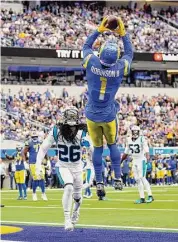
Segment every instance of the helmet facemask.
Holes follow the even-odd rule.
[[[62,122],[58,125],[60,125],[60,134],[66,141],[74,143],[76,142],[76,136],[78,132],[79,128],[78,125],[79,119],[79,115],[78,110],[74,107],[73,107],[65,110],[62,115]]]
[[[140,136],[140,128],[137,126],[133,126],[131,130],[132,135],[132,139],[136,139],[135,140]]]
[[[63,112],[62,117],[63,115],[62,120],[63,124],[67,124],[73,126],[71,125],[75,125],[78,124],[79,118],[79,114],[77,109],[73,108],[68,108],[70,109],[67,109]]]

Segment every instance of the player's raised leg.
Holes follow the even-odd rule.
[[[107,123],[103,123],[102,125],[103,129],[103,132],[107,142],[109,150],[110,150],[110,155],[114,172],[114,183],[115,189],[123,190],[123,187],[121,179],[121,161],[120,152],[117,146],[116,141],[117,143],[118,129],[118,124],[117,119],[115,119],[112,121]]]
[[[105,195],[104,185],[102,175],[102,163],[103,145],[103,132],[102,128],[101,123],[97,123],[87,119],[87,123],[88,131],[92,141],[94,148],[94,150],[92,156],[93,164],[95,172],[96,184],[97,191],[97,195],[99,198],[99,200],[102,200]]]
[[[63,207],[65,222],[65,230],[70,231],[71,231],[74,229],[73,224],[72,224],[70,215],[71,215],[72,204],[73,196],[73,184],[74,182],[73,177],[69,169],[67,168],[59,167],[61,168],[57,168],[57,175],[60,181],[60,183],[64,185],[64,191],[62,199],[62,203]]]

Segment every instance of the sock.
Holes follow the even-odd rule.
[[[73,185],[71,184],[69,184],[64,187],[64,191],[62,201],[63,208],[64,212],[64,216],[66,220],[70,219],[70,214],[72,206],[72,201],[73,189]]]
[[[151,188],[149,183],[145,177],[142,177],[141,179],[147,192],[148,196],[152,196],[152,193]]]
[[[39,185],[41,189],[42,193],[45,193],[45,184],[44,179],[40,180],[39,181]]]
[[[112,163],[112,166],[114,170],[115,178],[115,179],[119,179],[121,176],[120,159],[121,161],[120,156],[120,152],[116,144],[111,144],[113,145],[108,145],[108,147],[110,151],[110,155]]]
[[[80,206],[82,202],[82,185],[81,185],[78,183],[77,187],[76,185],[74,186],[73,197],[74,201],[73,208],[73,212],[77,211],[78,212],[79,212]]]
[[[34,193],[36,193],[36,190],[38,186],[38,181],[37,180],[33,180],[32,183],[33,194]]]
[[[81,198],[77,199],[74,198],[73,212],[74,211],[79,211],[81,203],[82,203],[82,199]]]
[[[20,197],[24,196],[22,194],[22,184],[18,183],[19,195]]]
[[[141,198],[145,198],[144,193],[144,188],[143,183],[141,179],[138,179],[137,181],[138,185],[138,189],[140,197]]]
[[[94,147],[93,155],[92,158],[95,172],[96,182],[96,183],[101,182],[103,182],[102,175],[102,159],[103,147]]]
[[[160,182],[161,183],[163,183],[163,179],[161,177]]]
[[[91,190],[89,186],[88,188],[88,196],[92,195],[91,194]]]
[[[85,191],[85,195],[87,195],[88,191],[86,187]]]
[[[22,184],[22,188],[24,192],[24,197],[28,196],[27,195],[26,190],[26,184],[24,184],[26,183]]]
[[[104,185],[107,186],[107,179],[104,175]]]
[[[172,185],[173,181],[172,177],[168,177],[170,178],[170,182]]]

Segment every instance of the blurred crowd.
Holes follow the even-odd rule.
[[[178,183],[177,176],[178,178],[178,154],[172,154],[166,155],[159,155],[151,156],[150,160],[147,163],[147,169],[146,176],[150,184],[159,185],[169,185]],[[122,163],[121,167],[121,171],[123,182],[125,186],[133,186],[137,183],[136,182],[133,175],[132,166],[132,159],[133,158],[129,157]],[[109,184],[113,185],[114,181],[113,177],[113,172],[111,164],[110,156],[106,156],[108,157],[105,157],[103,162],[104,166],[104,170],[103,177],[105,181],[105,185]]]
[[[142,52],[153,52],[157,51],[162,52],[178,52],[178,30],[165,23],[156,16],[150,15],[150,7],[142,9],[137,9],[131,10],[128,6],[127,8],[121,7],[103,7],[96,3],[94,4],[89,4],[78,2],[70,2],[70,5],[66,4],[64,6],[59,2],[55,2],[41,7],[37,7],[34,9],[27,8],[22,12],[17,13],[12,10],[1,9],[1,45],[6,47],[11,46],[17,47],[36,48],[77,49],[81,49],[87,37],[96,27],[100,22],[104,14],[105,15],[118,15],[122,18],[131,37],[133,45],[135,51]],[[116,37],[111,32],[99,37],[93,48],[98,48],[104,40],[111,38],[115,39]],[[121,40],[118,45],[123,48]],[[176,12],[174,16],[178,16]],[[174,14],[170,16],[173,18]]]
[[[56,122],[60,120],[62,111],[67,107],[71,106],[75,106],[79,111],[81,122],[85,122],[85,117],[84,108],[88,98],[88,93],[86,88],[77,100],[75,96],[70,96],[66,88],[64,88],[61,94],[56,95],[55,92],[48,89],[43,93],[35,92],[28,88],[25,93],[22,88],[17,95],[13,95],[11,88],[8,93],[4,93],[2,89],[0,95],[2,112],[1,119],[1,136],[5,139],[9,139],[22,141],[27,139],[30,134],[30,131],[32,127],[36,128],[40,138],[43,139],[48,131]],[[118,112],[119,124],[119,134],[118,145],[123,148],[130,127],[135,124],[139,125],[144,135],[147,137],[150,147],[178,146],[178,100],[167,96],[166,94],[162,95],[153,96],[149,98],[144,95],[141,98],[135,95],[123,94],[122,93],[116,98],[120,105],[120,111]]]
[[[155,185],[174,185],[178,183],[178,155],[172,155],[156,155],[151,157],[147,164],[147,171],[146,175],[148,180],[150,184]],[[43,165],[45,169],[45,181],[46,187],[51,188],[59,188],[63,187],[59,180],[57,175],[55,166],[59,156],[54,156],[52,157],[46,157],[43,162]],[[124,186],[135,186],[136,182],[133,175],[132,168],[132,160],[129,156],[123,163],[121,167],[121,172]],[[0,160],[1,174],[4,178],[9,178],[9,189],[16,189],[15,179],[14,177],[15,171],[15,167],[14,162],[7,163],[7,162]],[[105,156],[103,159],[102,168],[102,172],[103,180],[106,186],[114,186],[114,175],[113,170],[111,165],[111,161],[109,156]],[[32,189],[32,178],[29,169],[28,163],[25,164],[26,170],[26,185],[28,189]],[[92,183],[95,184],[95,178]],[[1,189],[3,188],[1,183]]]
[[[169,8],[165,10],[163,9],[161,9],[160,14],[169,20],[170,20],[178,24],[178,13],[177,9],[174,8],[174,10],[170,5]]]

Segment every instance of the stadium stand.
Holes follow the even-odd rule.
[[[62,111],[69,106],[74,106],[80,110],[80,114],[82,121],[85,119],[84,112],[84,107],[87,100],[87,91],[81,95],[79,100],[72,96],[70,96],[65,88],[62,95],[60,98],[55,96],[54,92],[47,90],[43,93],[35,92],[28,89],[26,93],[21,89],[18,95],[13,95],[10,89],[8,94],[1,93],[1,102],[4,110],[1,122],[2,122],[1,131],[6,139],[24,140],[28,137],[31,127],[37,127],[39,131],[39,135],[43,138],[46,132],[55,122],[55,120],[59,120]],[[178,146],[178,99],[175,99],[166,95],[160,95],[149,98],[143,97],[141,98],[135,95],[134,96],[121,94],[117,99],[120,104],[120,111],[118,115],[120,121],[119,128],[119,139],[118,143],[122,148],[128,131],[133,124],[139,123],[142,130],[144,130],[144,134],[148,139],[151,147]]]
[[[63,6],[59,2],[51,3],[46,6],[37,7],[34,9],[24,9],[23,13],[17,13],[12,10],[1,9],[1,28],[2,32],[1,39],[1,45],[5,47],[12,47],[10,46],[26,48],[24,47],[33,48],[51,48],[58,49],[62,48],[73,49],[81,49],[87,36],[96,26],[100,21],[103,15],[118,15],[118,11],[124,22],[127,23],[127,30],[130,32],[132,41],[135,51],[140,52],[152,52],[156,51],[163,52],[169,52],[178,53],[178,30],[172,27],[157,17],[151,15],[149,7],[143,9],[138,9],[132,10],[128,8],[106,7],[102,7],[97,4],[89,6],[85,4],[73,3],[71,5]],[[112,35],[105,35],[97,41],[96,46],[101,43],[107,38],[116,38]],[[171,17],[177,19],[177,13]],[[121,42],[119,44],[122,49]]]
[[[17,11],[13,9],[1,9],[1,47],[14,47],[40,49],[74,49],[81,50],[86,38],[99,23],[104,15],[119,15],[123,20],[130,35],[135,52],[139,53],[150,52],[178,53],[178,30],[175,26],[178,22],[178,15],[177,10],[170,7],[166,10],[157,11],[149,5],[145,3],[142,9],[137,7],[137,4],[132,8],[124,6],[107,6],[101,2],[87,3],[75,2],[71,1],[70,5],[66,2],[57,1],[53,3],[49,1],[41,2],[41,6],[37,6],[29,7],[26,1],[22,11]],[[8,142],[13,140],[23,142],[28,139],[32,128],[36,128],[39,136],[42,141],[50,128],[55,124],[55,120],[60,120],[61,113],[66,107],[74,106],[80,110],[81,122],[85,122],[84,108],[88,97],[87,90],[81,94],[79,98],[69,94],[67,86],[85,86],[85,72],[78,67],[80,73],[75,74],[75,71],[47,72],[37,71],[30,72],[28,66],[19,66],[27,70],[14,71],[8,68],[3,67],[1,75],[1,82],[5,85],[14,85],[10,87],[8,93],[1,90],[0,94],[1,106],[1,139]],[[119,133],[118,146],[123,150],[128,131],[131,126],[138,123],[145,136],[148,140],[150,147],[165,149],[170,147],[175,148],[178,146],[178,99],[165,95],[159,94],[150,96],[150,97],[135,95],[126,94],[118,95],[117,100],[120,105],[120,111],[118,112],[119,126]],[[166,94],[166,88],[171,87],[178,88],[178,82],[177,71],[173,71],[172,77],[167,71],[157,69],[152,70],[140,69],[131,70],[130,76],[122,82],[121,87],[154,87],[152,88],[165,87]],[[15,85],[31,85],[49,86],[53,85],[66,86],[63,91],[61,96],[48,89],[44,92],[37,92],[31,87],[24,91],[23,87],[18,93],[14,94]],[[113,185],[111,166],[109,155],[105,155],[103,159],[105,163],[105,180],[106,184]],[[136,184],[130,175],[130,166],[124,165],[121,172],[128,175],[123,178],[125,186],[131,186]],[[46,186],[55,187],[61,187],[57,180],[54,182],[52,170],[46,169]],[[106,39],[115,39],[115,34],[103,34],[97,41],[93,47],[97,50]],[[27,187],[31,188],[31,180],[29,172],[27,171],[26,183]],[[150,178],[150,183],[157,183],[153,169]],[[156,164],[160,156],[153,156],[152,159]],[[171,154],[171,159],[178,161],[178,157]],[[48,158],[52,162],[57,158],[53,156]],[[119,47],[123,50],[122,42],[119,42]],[[18,68],[18,59],[16,63],[11,63],[8,65],[15,64]],[[169,159],[170,157],[162,156],[161,159]],[[170,184],[167,180],[165,184]],[[176,183],[173,179],[171,183]],[[173,26],[171,22],[175,23]]]

